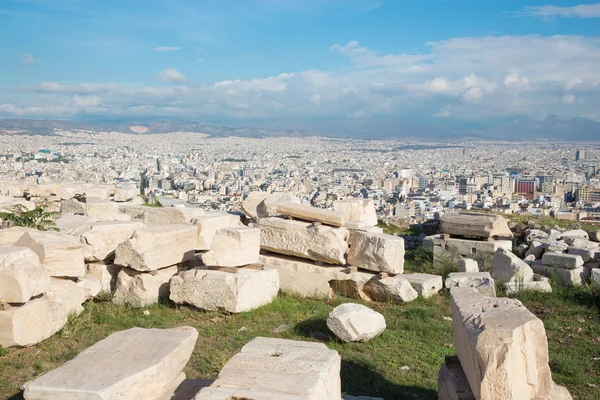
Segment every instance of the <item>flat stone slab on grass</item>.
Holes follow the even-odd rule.
[[[236,399],[277,400],[341,400],[341,382],[340,377],[341,359],[337,351],[329,350],[325,344],[318,343],[259,337],[246,344],[223,368],[217,379],[210,387],[202,389],[194,400],[227,400]]]
[[[386,323],[383,315],[363,305],[351,303],[345,303],[333,309],[328,316],[327,321],[328,328],[339,338],[345,342],[365,342],[370,340],[382,333],[386,328]]]
[[[241,268],[234,272],[211,270],[197,268],[188,271],[184,271],[173,277],[170,283],[170,299],[179,304],[188,304],[201,309],[216,311],[220,310],[235,313],[246,312],[267,304],[271,303],[279,291],[279,276],[277,270],[260,270],[249,268]]]
[[[98,400],[137,399],[152,400],[160,399],[163,394],[180,374],[190,358],[199,333],[192,327],[181,327],[173,329],[150,329],[134,328],[114,333],[103,340],[83,351],[72,360],[32,381],[25,384],[24,400],[52,400],[57,399]]]
[[[544,292],[548,293],[552,292],[552,288],[549,282],[543,281],[533,281],[531,282],[513,282],[505,283],[504,286],[507,294],[512,295],[517,293],[520,291],[531,291]]]
[[[495,284],[489,272],[478,272],[476,273],[450,273],[445,282],[445,287],[449,289],[456,287],[471,287],[488,296],[495,297]]]

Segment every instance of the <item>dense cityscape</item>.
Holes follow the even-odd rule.
[[[157,199],[183,201],[201,208],[240,212],[242,200],[252,191],[286,192],[315,207],[330,208],[333,201],[353,197],[373,199],[379,219],[413,223],[432,219],[435,213],[449,209],[477,209],[591,222],[600,220],[600,152],[598,143],[542,141],[514,143],[499,141],[462,140],[434,143],[410,141],[333,139],[324,137],[251,139],[238,137],[212,138],[203,133],[135,134],[130,133],[56,130],[50,136],[4,135],[0,169],[0,180],[44,184],[76,182],[122,186],[133,185],[151,202]]]

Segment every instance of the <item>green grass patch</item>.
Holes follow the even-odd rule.
[[[452,323],[443,317],[451,316],[448,294],[443,292],[429,299],[418,299],[408,304],[370,303],[366,305],[386,316],[387,328],[382,335],[366,343],[342,343],[329,332],[325,323],[328,313],[336,306],[345,302],[363,303],[342,297],[329,301],[301,299],[280,295],[271,304],[248,313],[232,315],[215,312],[207,312],[184,306],[178,307],[170,303],[157,304],[145,309],[134,309],[117,306],[106,300],[86,303],[83,314],[72,318],[59,333],[33,347],[21,349],[3,349],[0,353],[0,398],[21,399],[18,389],[21,385],[75,357],[78,353],[114,332],[136,326],[166,328],[187,325],[195,327],[200,332],[195,350],[186,368],[188,378],[214,379],[227,361],[248,342],[258,336],[321,342],[340,353],[342,360],[342,391],[354,395],[368,395],[387,399],[437,399],[437,373],[445,356],[455,354]],[[597,399],[598,388],[591,386],[600,380],[600,342],[599,304],[597,295],[584,288],[564,288],[556,286],[554,294],[522,293],[518,298],[546,323],[550,352],[550,363],[555,381],[566,386],[579,399]],[[407,260],[407,267],[421,265],[418,258],[427,254],[415,254],[415,260]],[[281,333],[273,333],[280,326],[288,326]]]

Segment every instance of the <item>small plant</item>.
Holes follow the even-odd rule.
[[[60,214],[59,213],[47,211],[42,207],[38,206],[31,210],[29,210],[21,204],[17,204],[12,207],[12,212],[0,212],[0,219],[4,221],[8,221],[11,225],[16,226],[29,227],[43,231],[52,230],[58,231],[59,230],[52,218]]]
[[[1,345],[0,346],[0,357],[4,356],[4,355],[8,354],[8,350],[6,349]]]

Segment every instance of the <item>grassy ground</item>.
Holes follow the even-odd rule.
[[[186,325],[194,326],[200,334],[194,353],[186,368],[188,378],[214,379],[225,363],[245,344],[257,336],[278,337],[287,339],[320,341],[342,355],[342,389],[347,394],[379,396],[387,400],[404,399],[436,399],[437,372],[446,355],[455,354],[451,321],[446,319],[451,315],[447,292],[426,300],[420,299],[402,306],[372,302],[368,305],[385,316],[388,328],[382,335],[367,343],[343,344],[330,334],[325,323],[327,315],[336,305],[353,300],[340,298],[328,302],[280,296],[271,304],[249,313],[234,315],[202,311],[170,304],[158,304],[147,308],[149,315],[144,315],[143,310],[118,307],[107,301],[87,302],[84,313],[71,319],[59,334],[31,348],[19,349],[0,349],[0,399],[21,399],[19,388],[22,384],[60,365],[99,340],[116,331],[136,326],[165,328]],[[566,386],[577,399],[600,399],[600,301],[598,295],[585,288],[567,288],[555,287],[555,294],[524,293],[519,297],[529,309],[544,321],[549,340],[550,362],[555,382]],[[407,269],[423,271],[427,269],[420,254],[412,258],[407,257]],[[273,331],[285,324],[288,328],[279,333]]]

